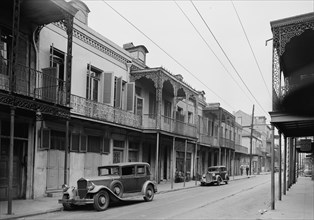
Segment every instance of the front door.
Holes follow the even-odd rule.
[[[14,140],[13,165],[13,176],[12,195],[13,199],[25,198],[25,184],[26,169],[26,165],[27,161],[26,158],[26,151],[27,141],[23,140]],[[1,138],[0,141],[0,200],[6,200],[8,195],[8,186],[9,172],[8,168],[9,162],[9,154],[10,138]]]

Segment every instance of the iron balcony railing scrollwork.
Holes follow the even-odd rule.
[[[1,58],[0,73],[0,90],[2,90],[29,97],[51,103],[66,106],[66,86],[67,86],[65,81],[56,77],[56,70],[45,73],[31,68],[20,64],[15,65],[14,72],[13,80],[11,80],[15,84],[10,88],[10,74],[9,75],[10,64],[9,60]]]
[[[163,131],[170,132],[175,134],[187,136],[192,137],[196,137],[197,130],[195,125],[171,118],[172,117],[162,115],[161,118],[161,125],[160,129]],[[143,117],[143,129],[149,129],[154,130],[152,129],[157,129],[156,118],[158,117],[154,114],[144,114]]]
[[[132,127],[137,128],[142,128],[142,116],[138,115],[131,112],[116,108],[107,104],[91,100],[72,94],[71,95],[71,113],[91,118],[118,124]]]

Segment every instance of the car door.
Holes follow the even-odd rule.
[[[136,188],[135,167],[135,165],[127,165],[129,166],[125,166],[121,167],[121,181],[123,185],[124,189],[124,192],[127,193],[135,192]]]
[[[147,180],[146,169],[145,165],[137,165],[136,168],[136,191],[139,192],[143,189],[142,188],[143,185],[146,181]]]

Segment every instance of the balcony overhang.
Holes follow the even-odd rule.
[[[270,112],[271,120],[271,124],[272,124],[281,132],[287,137],[300,137],[313,136],[314,134],[314,116],[306,116],[294,115],[289,113],[281,112]]]

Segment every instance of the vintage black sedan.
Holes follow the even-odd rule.
[[[228,184],[229,178],[227,171],[227,168],[224,166],[210,166],[212,167],[208,167],[207,172],[202,176],[201,181],[200,180],[202,186],[217,183],[215,184],[220,185],[221,182],[225,182],[225,184]]]
[[[125,200],[128,197],[138,195],[142,195],[145,201],[152,201],[157,190],[157,187],[155,182],[151,180],[151,175],[149,163],[139,162],[129,162],[127,163],[121,163],[98,167],[98,176],[95,177],[81,178],[77,181],[77,187],[70,187],[66,185],[63,186],[63,197],[59,201],[63,206],[65,210],[70,210],[79,205],[93,204],[95,210],[100,211],[106,210],[111,200],[112,201],[116,202]]]

